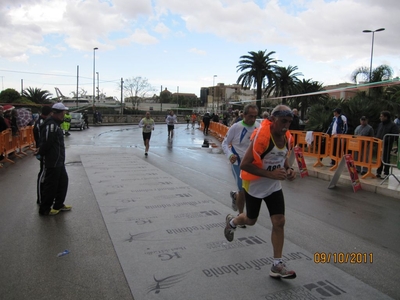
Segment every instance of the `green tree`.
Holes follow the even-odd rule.
[[[31,101],[37,104],[46,104],[50,103],[50,99],[52,98],[52,94],[48,91],[46,90],[42,90],[38,88],[35,88],[29,87],[22,92],[22,96]]]
[[[243,88],[251,88],[252,86],[256,87],[257,104],[259,112],[261,112],[261,100],[263,92],[263,89],[267,88],[273,82],[274,74],[274,70],[273,66],[277,64],[279,60],[277,60],[271,57],[276,52],[272,51],[266,54],[266,50],[256,52],[252,51],[247,53],[250,55],[244,55],[240,57],[239,64],[237,67],[237,72],[242,72],[239,76],[237,80],[237,84],[240,83]]]
[[[393,69],[389,66],[384,64],[377,67],[370,72],[370,69],[366,67],[361,67],[354,70],[351,76],[351,80],[355,83],[357,83],[357,78],[361,75],[365,81],[372,83],[384,81],[392,79],[393,73]],[[370,96],[374,98],[381,97],[384,91],[384,87],[376,87],[370,89]]]
[[[20,93],[14,89],[10,88],[3,90],[0,94],[0,103],[17,103],[18,101],[21,97]]]
[[[302,120],[305,117],[308,107],[327,99],[327,94],[317,94],[315,95],[308,95],[297,97],[292,98],[291,102],[291,106],[300,109],[300,116]],[[323,87],[322,83],[320,83],[311,79],[304,79],[297,82],[295,88],[296,94],[307,94],[319,92],[323,91]]]
[[[298,76],[302,76],[304,74],[295,71],[299,70],[297,66],[290,66],[284,67],[278,66],[274,67],[274,72],[273,81],[267,89],[268,95],[272,93],[276,97],[284,97],[296,93],[296,86],[299,81]],[[286,104],[286,98],[282,98],[281,104]]]
[[[305,127],[306,130],[322,132],[326,132],[332,120],[333,116],[333,109],[340,106],[341,100],[336,99],[329,97],[320,97],[320,99],[312,104],[308,108],[308,121]]]

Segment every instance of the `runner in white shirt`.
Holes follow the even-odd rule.
[[[166,120],[167,125],[168,129],[168,138],[170,138],[172,139],[174,135],[174,124],[177,123],[177,117],[172,110],[171,110],[169,114],[167,115]]]
[[[149,146],[150,139],[151,137],[151,133],[154,129],[155,122],[154,121],[151,117],[150,119],[150,112],[146,112],[146,117],[142,119],[141,120],[139,123],[139,127],[144,129],[143,130],[142,132],[145,149],[145,156],[148,156]]]
[[[229,129],[222,143],[223,150],[231,164],[232,172],[237,184],[238,190],[237,192],[231,190],[230,194],[232,201],[232,207],[234,211],[239,210],[239,214],[243,213],[245,200],[244,197],[244,193],[242,185],[242,180],[240,177],[240,163],[250,143],[250,138],[255,128],[257,128],[259,124],[256,120],[258,113],[258,109],[256,105],[249,104],[244,109],[244,119],[232,125]]]

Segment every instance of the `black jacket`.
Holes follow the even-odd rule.
[[[202,120],[205,124],[209,124],[211,120],[211,117],[207,114],[205,115],[204,115]]]
[[[52,168],[64,166],[65,162],[65,152],[64,137],[63,132],[59,125],[59,122],[52,117],[48,117],[44,122],[41,127],[40,141],[39,146],[39,154],[43,158],[45,167],[48,168]]]
[[[35,121],[33,131],[34,137],[37,147],[39,147],[41,131],[41,126],[42,126],[44,122],[47,117],[48,116],[40,115],[38,119]]]
[[[385,122],[381,122],[378,126],[375,137],[383,140],[384,136],[387,134],[398,134],[399,130],[396,124],[390,120]],[[385,139],[385,146],[388,147],[388,145],[391,149],[394,141],[397,140],[397,137],[392,136],[390,137]]]

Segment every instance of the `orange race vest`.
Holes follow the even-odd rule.
[[[253,164],[262,169],[262,160],[261,155],[268,149],[270,142],[271,134],[270,129],[270,125],[273,123],[267,119],[264,119],[259,128],[255,129],[251,137],[251,141],[253,141],[253,155],[254,159]],[[244,180],[255,180],[260,177],[247,172],[248,171],[241,170],[240,177]],[[291,134],[288,129],[285,135],[288,142],[288,146],[289,152],[293,147],[294,142]]]

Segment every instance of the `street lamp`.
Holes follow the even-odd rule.
[[[212,102],[213,110],[212,110],[214,113],[214,105],[215,91],[215,79],[217,76],[218,75],[213,75],[213,98]]]
[[[98,50],[98,47],[94,47],[96,48],[93,48],[93,94],[92,98],[93,102],[93,111],[94,113],[95,101],[95,51]]]
[[[378,28],[380,29],[372,30],[363,30],[363,33],[372,33],[372,43],[371,52],[370,67],[369,78],[369,82],[371,82],[372,70],[373,53],[374,41],[374,33],[376,32],[383,31],[386,29],[384,28]]]
[[[99,72],[96,72],[97,76],[97,99],[99,103]]]

